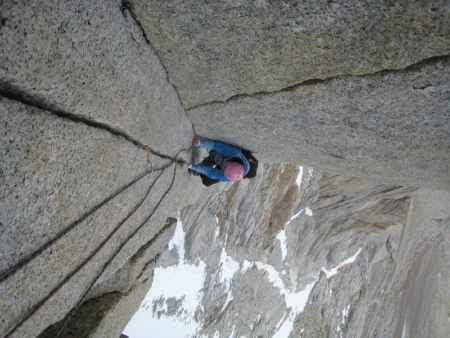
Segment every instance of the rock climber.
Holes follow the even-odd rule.
[[[189,171],[201,176],[202,181],[205,186],[210,186],[221,181],[223,182],[238,181],[247,178],[251,178],[255,177],[258,164],[258,160],[248,151],[242,150],[236,147],[220,141],[195,139],[193,143],[195,147],[202,147],[209,150],[209,156],[206,158],[198,165],[189,164],[188,169]]]

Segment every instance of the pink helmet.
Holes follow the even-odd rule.
[[[234,162],[229,162],[225,163],[223,168],[224,174],[226,177],[233,181],[237,181],[243,179],[244,175],[244,166],[238,163]]]

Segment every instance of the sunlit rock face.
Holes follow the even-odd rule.
[[[183,249],[172,247],[172,251],[163,254],[159,262],[163,271],[173,268],[174,256],[182,250],[184,264],[191,264],[192,270],[203,269],[204,286],[200,291],[194,287],[199,303],[195,311],[189,308],[184,296],[172,297],[170,292],[154,298],[153,303],[144,303],[147,316],[180,322],[187,321],[196,327],[187,337],[333,337],[392,336],[406,332],[408,337],[445,337],[450,331],[446,317],[449,295],[449,277],[446,265],[449,255],[449,211],[450,193],[446,192],[369,183],[365,180],[286,165],[265,165],[257,179],[215,188],[205,200],[181,211],[179,225],[185,233]],[[188,273],[184,271],[183,293],[189,293]],[[278,218],[276,205],[282,205],[288,217]],[[269,200],[272,208],[260,207]],[[177,311],[169,309],[177,303]]]

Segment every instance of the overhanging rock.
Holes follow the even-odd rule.
[[[188,108],[211,101],[222,101],[237,94],[251,94],[259,92],[273,92],[312,79],[322,79],[344,74],[358,75],[371,73],[385,69],[401,69],[427,58],[450,54],[450,16],[447,5],[438,0],[422,1],[323,1],[227,1],[169,0],[165,1],[131,0],[134,13],[144,29],[148,38],[160,56],[167,70],[171,81],[177,88],[184,104]]]
[[[367,178],[377,182],[413,186],[426,186],[450,190],[450,57],[430,59],[401,71],[387,71],[365,76],[343,76],[296,86],[274,93],[236,96],[226,101],[207,104],[188,110],[188,114],[195,125],[198,133],[214,139],[220,137],[227,141],[245,145],[260,157],[273,162],[289,162]]]

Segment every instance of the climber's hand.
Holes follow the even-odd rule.
[[[202,142],[198,139],[194,139],[193,144],[195,147],[199,147],[201,143]]]
[[[190,164],[192,163],[188,164],[188,169],[192,169],[192,164]]]

